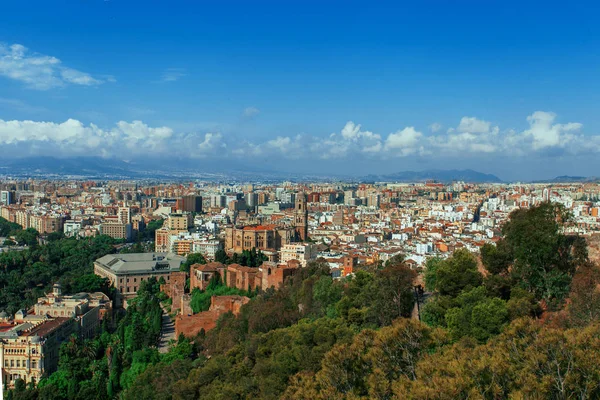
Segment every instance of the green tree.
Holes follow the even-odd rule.
[[[215,261],[219,262],[223,264],[229,264],[230,262],[230,260],[225,251],[221,249],[219,249],[215,254]]]
[[[503,232],[507,246],[514,257],[511,272],[513,279],[539,299],[543,299],[550,305],[554,307],[558,306],[566,296],[571,278],[578,266],[587,261],[587,254],[585,240],[576,236],[568,236],[563,233],[563,228],[571,222],[571,215],[562,205],[547,202],[533,208],[517,210],[511,213],[509,222],[503,227]]]
[[[507,272],[514,259],[514,257],[508,244],[506,241],[501,239],[496,245],[494,245],[487,243],[483,245],[480,251],[481,253],[482,262],[488,271],[492,274],[499,274]]]
[[[206,264],[207,262],[203,254],[199,253],[192,253],[187,256],[186,261],[186,262],[181,265],[180,270],[184,271],[189,273],[190,269],[191,266],[195,264]]]
[[[442,295],[446,295],[454,297],[458,296],[463,290],[469,290],[481,285],[482,281],[482,276],[478,270],[476,257],[465,249],[460,249],[454,252],[453,256],[441,262],[437,267],[435,274],[435,289]]]
[[[454,339],[458,339],[464,337],[471,337],[476,339],[481,342],[484,342],[492,336],[499,333],[507,322],[509,316],[506,302],[498,298],[488,298],[484,287],[477,287],[467,292],[463,292],[456,300],[457,307],[452,308],[446,312],[445,318],[447,323],[448,329]]]
[[[417,274],[412,270],[403,264],[391,264],[382,270],[376,272],[373,286],[374,290],[371,311],[376,317],[380,326],[390,325],[393,320],[400,317],[410,317],[414,303],[413,284]]]
[[[435,291],[437,283],[437,271],[439,267],[443,261],[443,259],[439,257],[432,257],[428,258],[425,264],[424,278],[425,284],[426,289],[430,291]]]

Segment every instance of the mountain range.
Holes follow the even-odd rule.
[[[435,169],[419,171],[404,171],[382,174],[371,174],[361,177],[345,175],[290,172],[275,170],[269,168],[257,166],[250,167],[246,165],[229,162],[225,167],[192,159],[146,159],[127,161],[112,158],[88,157],[59,158],[47,156],[7,159],[0,160],[0,176],[27,177],[63,177],[97,179],[162,179],[166,180],[193,179],[220,181],[248,181],[252,180],[273,181],[283,180],[310,181],[332,180],[338,181],[383,182],[422,182],[430,180],[446,183],[454,181],[461,181],[473,183],[503,183],[501,179],[495,175],[476,171],[471,169],[459,170],[454,169],[448,170]],[[565,175],[550,179],[532,181],[536,183],[585,182],[599,181],[598,177],[569,176]]]
[[[380,175],[368,175],[364,180],[371,181],[385,181],[408,182],[418,182],[430,180],[434,180],[440,182],[444,182],[461,181],[473,183],[500,183],[503,181],[495,175],[483,173],[469,169],[463,170],[436,170],[414,171],[406,171]]]

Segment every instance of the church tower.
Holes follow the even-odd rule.
[[[304,192],[300,192],[296,194],[295,205],[295,225],[296,235],[298,239],[302,241],[306,241],[308,237],[308,218],[307,201],[306,196]]]

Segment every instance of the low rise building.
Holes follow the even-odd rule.
[[[98,331],[101,322],[104,317],[112,311],[112,302],[106,294],[100,292],[92,293],[80,293],[72,295],[63,295],[61,285],[57,283],[53,287],[53,291],[47,295],[39,298],[33,309],[33,314],[38,316],[59,317],[70,317],[76,320],[77,328],[79,335],[84,338],[90,338]]]
[[[29,316],[22,312],[17,313],[12,321],[5,313],[0,312],[0,358],[2,362],[2,383],[8,388],[13,388],[16,380],[21,379],[27,383],[36,384],[42,377],[56,371],[58,364],[60,346],[75,330],[75,324],[73,318],[65,317],[49,318],[45,317]]]
[[[116,306],[120,306],[125,305],[126,300],[135,296],[140,287],[141,283],[153,277],[159,279],[164,278],[166,282],[170,282],[171,273],[179,271],[181,266],[185,261],[185,257],[179,256],[172,253],[130,253],[128,254],[113,254],[102,257],[94,262],[94,273],[109,280],[110,284],[117,289]]]
[[[286,264],[292,260],[298,260],[302,267],[306,267],[308,262],[316,259],[317,254],[316,245],[309,243],[295,243],[291,244],[283,245],[279,253],[279,259],[282,264]]]

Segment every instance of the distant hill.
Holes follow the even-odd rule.
[[[149,157],[126,161],[115,158],[104,158],[96,156],[60,158],[45,156],[47,157],[0,158],[0,175],[7,175],[17,177],[74,177],[92,179],[173,179],[177,180],[186,179],[201,179],[219,181],[228,181],[237,180],[242,181],[261,180],[265,181],[296,180],[312,180],[329,179],[335,175],[295,173],[285,172],[278,169],[258,165],[246,165],[242,162],[228,161],[220,164],[196,159],[170,157],[166,158]]]
[[[551,179],[543,180],[537,180],[533,183],[558,183],[579,182],[595,182],[600,180],[600,178],[596,177],[573,176],[568,176],[559,176]]]
[[[436,170],[414,171],[406,171],[382,175],[369,175],[363,180],[368,181],[386,181],[409,182],[420,182],[428,180],[435,180],[441,182],[461,181],[475,183],[500,183],[503,181],[495,175],[483,173],[468,169],[466,170]]]
[[[76,157],[61,159],[48,156],[46,157],[30,157],[8,160],[0,162],[0,173],[12,174],[19,175],[23,174],[42,175],[68,175],[91,176],[100,177],[108,175],[128,177],[134,177],[138,174],[135,171],[135,165],[116,159],[107,159],[100,157]]]

